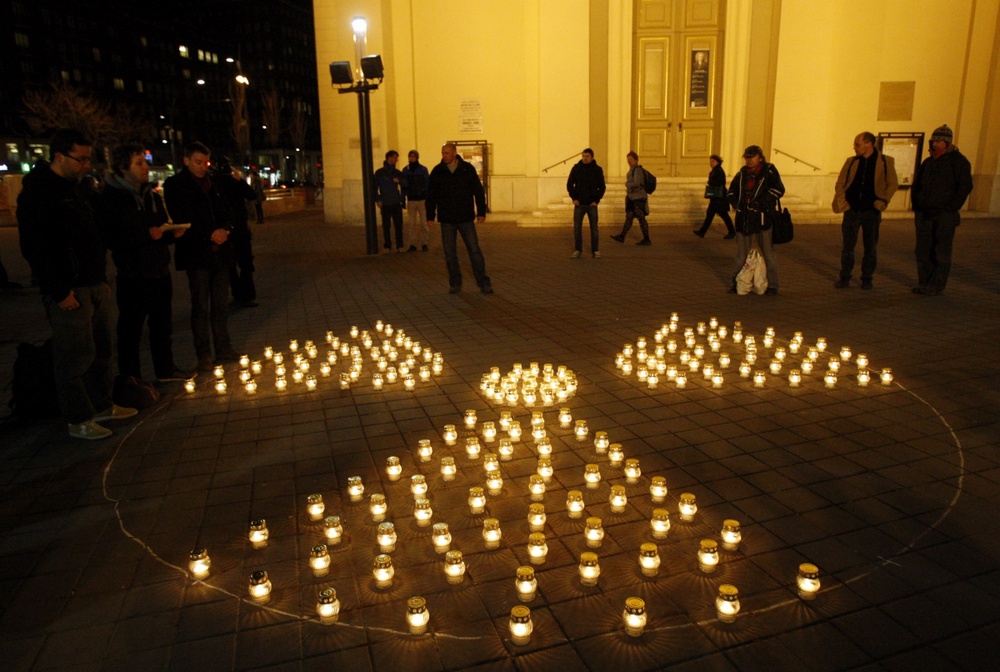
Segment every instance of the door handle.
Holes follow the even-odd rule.
[[[679,122],[678,126],[678,130],[681,131],[683,131],[683,122]]]

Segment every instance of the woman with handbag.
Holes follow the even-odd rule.
[[[730,239],[735,238],[735,231],[733,223],[729,215],[729,205],[726,184],[726,174],[721,165],[724,161],[718,155],[712,154],[709,160],[711,168],[705,192],[705,198],[710,199],[704,222],[701,228],[693,232],[703,239],[717,213],[727,228],[728,234],[723,238]]]
[[[776,262],[773,252],[770,213],[774,212],[778,201],[786,192],[778,172],[774,165],[765,161],[762,149],[754,144],[745,149],[743,156],[747,164],[735,175],[728,192],[729,200],[736,212],[737,248],[728,292],[737,293],[736,278],[746,262],[750,250],[755,246],[759,249],[766,266],[767,284],[766,295],[778,294],[778,276]]]

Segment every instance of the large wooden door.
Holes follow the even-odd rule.
[[[656,174],[666,176],[702,176],[706,173],[708,156],[718,151],[720,122],[723,25],[723,0],[635,0],[634,25],[632,142],[642,164]]]

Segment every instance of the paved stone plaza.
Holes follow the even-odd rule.
[[[735,297],[726,293],[734,246],[716,226],[703,241],[684,227],[652,227],[652,248],[614,242],[619,215],[602,211],[601,259],[572,259],[571,229],[525,229],[494,219],[479,229],[495,296],[478,294],[463,250],[464,292],[450,296],[436,228],[429,253],[365,256],[362,229],[326,227],[318,210],[274,219],[254,228],[260,308],[234,312],[229,323],[237,349],[259,360],[267,344],[289,356],[289,339],[314,340],[325,358],[327,330],[351,345],[350,326],[372,332],[379,319],[444,356],[444,371],[407,392],[400,381],[373,390],[371,357],[351,389],[340,388],[343,356],[312,393],[290,379],[288,392],[274,390],[274,364],[265,360],[256,395],[243,391],[235,364],[227,369],[228,392],[220,396],[204,374],[190,395],[179,383],[163,388],[164,400],[99,443],[73,441],[60,421],[0,427],[0,659],[4,670],[692,670],[939,670],[984,668],[1000,636],[1000,430],[1000,233],[995,219],[966,219],[957,232],[952,279],[941,297],[916,296],[912,220],[884,221],[874,291],[833,289],[839,267],[839,225],[799,226],[794,242],[778,249],[780,295]],[[615,368],[615,354],[644,336],[652,354],[655,335],[676,311],[681,350],[684,330],[714,317],[729,330],[721,348],[733,357],[720,389],[690,369],[684,390],[662,376],[656,390]],[[530,427],[531,410],[543,410],[555,469],[545,495],[547,559],[535,567],[539,590],[529,606],[534,628],[529,644],[514,646],[508,626],[517,567],[528,564],[528,481],[538,462]],[[483,396],[479,380],[495,366],[505,374],[515,362],[564,365],[578,376],[576,396],[551,406],[499,405]],[[480,442],[482,425],[510,409],[526,431],[511,461],[501,462],[502,494],[488,497],[484,515],[469,513],[469,487],[486,485],[482,459],[465,456],[464,410],[476,409]],[[7,382],[17,342],[44,338],[48,328],[35,290],[3,293],[0,355]],[[413,474],[425,474],[435,522],[446,522],[468,568],[461,585],[448,584],[428,527],[416,526],[409,483]],[[376,589],[371,566],[379,551],[367,497],[384,493],[398,537],[391,588]],[[757,341],[759,370],[800,330],[805,345],[759,388],[737,372],[746,348],[731,337],[736,322]],[[672,528],[659,546],[659,576],[643,577],[637,560],[641,543],[652,542],[650,481],[664,476]],[[311,547],[324,541],[322,522],[310,521],[305,498],[322,493],[328,515],[339,515],[345,528],[327,576],[316,578],[308,564]],[[696,555],[701,539],[718,540],[724,519],[739,520],[743,537],[737,551],[720,550],[715,573],[700,572]],[[175,353],[181,365],[193,365],[184,276],[175,276]],[[566,515],[566,494],[576,488],[583,491],[587,516],[601,517],[606,535],[599,549],[587,549],[583,520]],[[593,448],[600,430],[642,466],[635,485]],[[0,253],[14,280],[28,282],[13,229],[0,229]],[[627,597],[643,598],[649,620],[641,637],[627,636],[621,617]],[[794,578],[804,561],[818,565],[823,589],[812,602],[798,598]],[[722,583],[738,587],[741,612],[731,625],[716,620],[715,598]],[[820,336],[831,346],[797,389],[786,378]],[[409,635],[405,615],[412,596],[424,596],[431,614],[426,635]],[[334,587],[342,606],[338,623],[322,626],[316,615],[317,593]],[[873,372],[891,366],[895,382],[858,387],[856,357],[867,353]],[[248,576],[263,568],[274,586],[270,602],[258,606],[247,597]],[[597,552],[602,573],[595,587],[581,586],[577,566],[586,550]],[[201,582],[187,574],[188,553],[201,545],[211,555],[211,574]],[[266,549],[253,549],[247,539],[248,521],[265,517],[271,534]],[[823,371],[845,344],[853,350],[831,390],[823,385]],[[561,405],[590,427],[586,442],[557,422]],[[486,515],[501,521],[501,547],[487,551],[481,533]],[[696,495],[698,510],[692,523],[681,522],[676,503],[683,492]],[[612,513],[608,500],[611,485],[626,485],[626,512]],[[583,487],[584,464],[598,463],[603,479],[595,490]],[[438,471],[441,456],[454,456],[459,475],[447,483]],[[404,477],[391,483],[384,472],[387,456],[399,456]],[[346,479],[361,476],[365,501],[350,502]],[[419,439],[431,439],[433,459],[422,464],[415,453]],[[441,440],[445,424],[458,425],[457,445]],[[703,334],[704,362],[719,364]],[[767,326],[777,333],[771,349],[762,342]],[[679,366],[679,352],[664,355],[667,364]]]

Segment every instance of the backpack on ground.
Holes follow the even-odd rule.
[[[39,344],[29,343],[19,343],[13,368],[12,397],[9,405],[14,415],[21,419],[31,421],[57,417],[61,414],[58,404],[53,361],[52,340],[49,339]]]
[[[644,175],[644,181],[643,185],[644,191],[648,194],[652,194],[656,190],[657,184],[657,178],[652,173],[647,170],[643,169]]]

